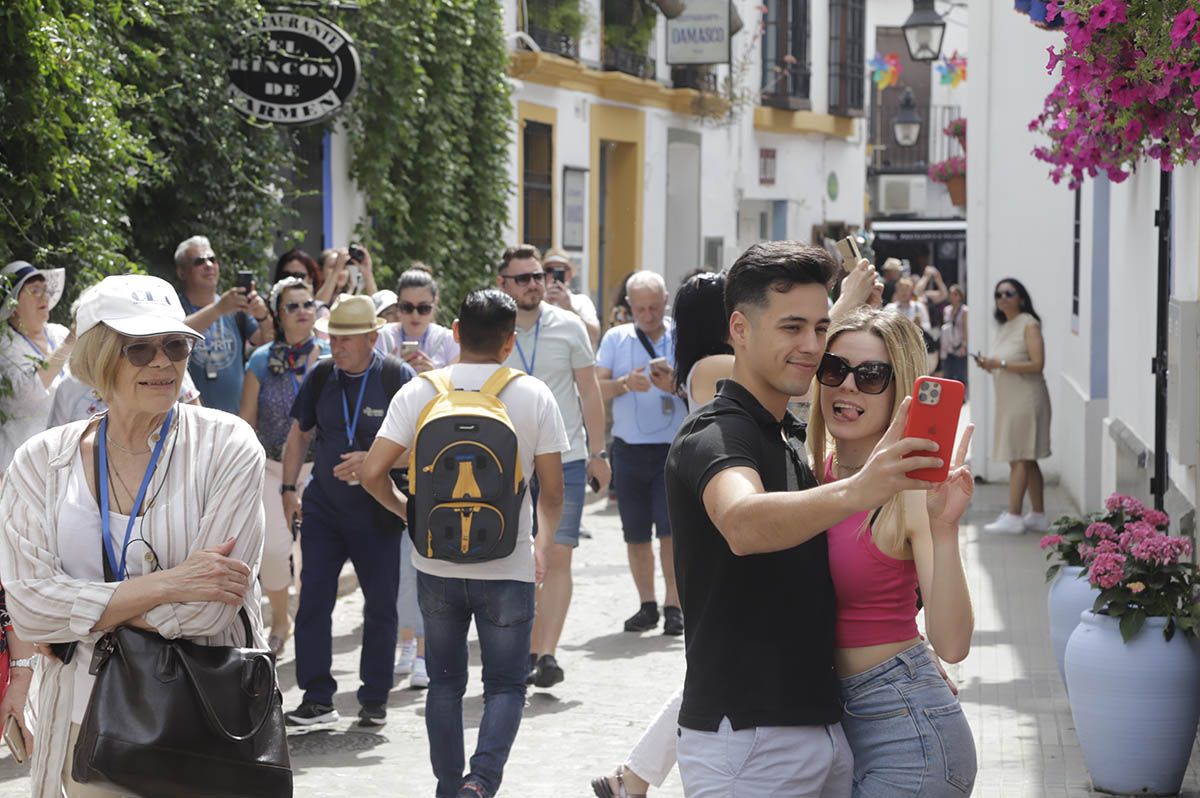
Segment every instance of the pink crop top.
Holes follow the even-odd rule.
[[[837,648],[853,648],[907,641],[918,636],[916,620],[918,578],[914,561],[894,558],[882,552],[874,542],[870,528],[860,531],[870,514],[862,511],[827,530],[828,558],[837,601],[836,644]],[[831,456],[826,462],[825,482],[833,481]]]

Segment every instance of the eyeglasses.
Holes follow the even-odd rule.
[[[217,264],[219,259],[214,255],[210,255],[206,256],[197,256],[192,259],[192,264],[194,267],[204,265],[208,263]]]
[[[817,378],[820,384],[829,387],[839,387],[850,373],[854,373],[856,388],[864,394],[875,395],[883,393],[892,381],[894,374],[892,367],[886,363],[875,361],[867,361],[853,367],[845,359],[829,353],[825,353],[817,371]]]
[[[536,272],[532,272],[516,275],[501,275],[502,279],[512,280],[519,285],[523,286],[528,285],[532,279],[538,283],[544,283],[545,277],[545,272],[540,271]]]
[[[429,315],[435,307],[429,303],[414,304],[409,302],[400,302],[397,306],[402,313],[411,314],[415,312],[421,315]]]
[[[121,351],[131,364],[136,367],[142,367],[147,365],[155,359],[160,348],[171,362],[178,362],[188,359],[194,345],[192,339],[187,337],[174,337],[161,342],[151,341],[134,343],[123,346]]]
[[[293,302],[283,305],[283,310],[288,313],[295,313],[301,308],[307,310],[311,310],[315,308],[316,304],[314,300],[307,300],[302,303],[298,302]]]
[[[999,290],[994,293],[994,298],[998,300],[1000,299],[1009,298],[1009,299],[1014,298],[1018,296],[1017,292],[1012,290]]]
[[[38,283],[34,284],[28,284],[23,288],[22,293],[26,293],[35,298],[42,298],[50,294],[49,288],[44,283]]]

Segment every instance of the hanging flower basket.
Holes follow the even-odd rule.
[[[953,156],[934,164],[929,169],[928,176],[932,181],[946,184],[953,204],[960,207],[966,207],[966,158],[962,156]]]
[[[1048,5],[1047,21],[1061,21],[1067,36],[1062,48],[1049,47],[1048,71],[1053,74],[1061,68],[1061,80],[1046,99],[1042,113],[1029,124],[1030,130],[1044,132],[1050,143],[1035,148],[1034,156],[1050,165],[1053,181],[1067,180],[1070,187],[1078,187],[1084,178],[1102,173],[1117,183],[1127,178],[1138,159],[1154,159],[1164,169],[1200,161],[1200,3],[1195,0],[1055,0]]]

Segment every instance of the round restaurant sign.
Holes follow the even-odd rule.
[[[244,115],[253,121],[292,125],[306,125],[322,121],[337,113],[353,94],[360,74],[359,57],[352,41],[342,29],[324,19],[283,12],[265,14],[261,27],[244,36],[229,68],[231,103]]]

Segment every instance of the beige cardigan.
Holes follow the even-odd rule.
[[[249,564],[254,578],[243,603],[252,621],[256,647],[265,647],[257,580],[265,528],[261,501],[265,455],[252,428],[232,413],[180,404],[148,494],[157,497],[140,524],[141,535],[153,545],[163,570],[181,564],[192,551],[213,547],[232,536],[237,540],[232,556]],[[64,574],[57,546],[57,514],[69,481],[70,466],[91,419],[54,428],[32,438],[17,451],[0,490],[0,581],[5,587],[8,612],[21,639],[39,644],[99,639],[100,633],[91,632],[119,583],[90,582]],[[74,688],[72,667],[44,657],[37,674],[32,791],[37,798],[57,798],[63,794],[61,771],[67,756]],[[246,645],[237,608],[216,602],[160,604],[144,616],[166,638],[186,637],[209,645]]]

